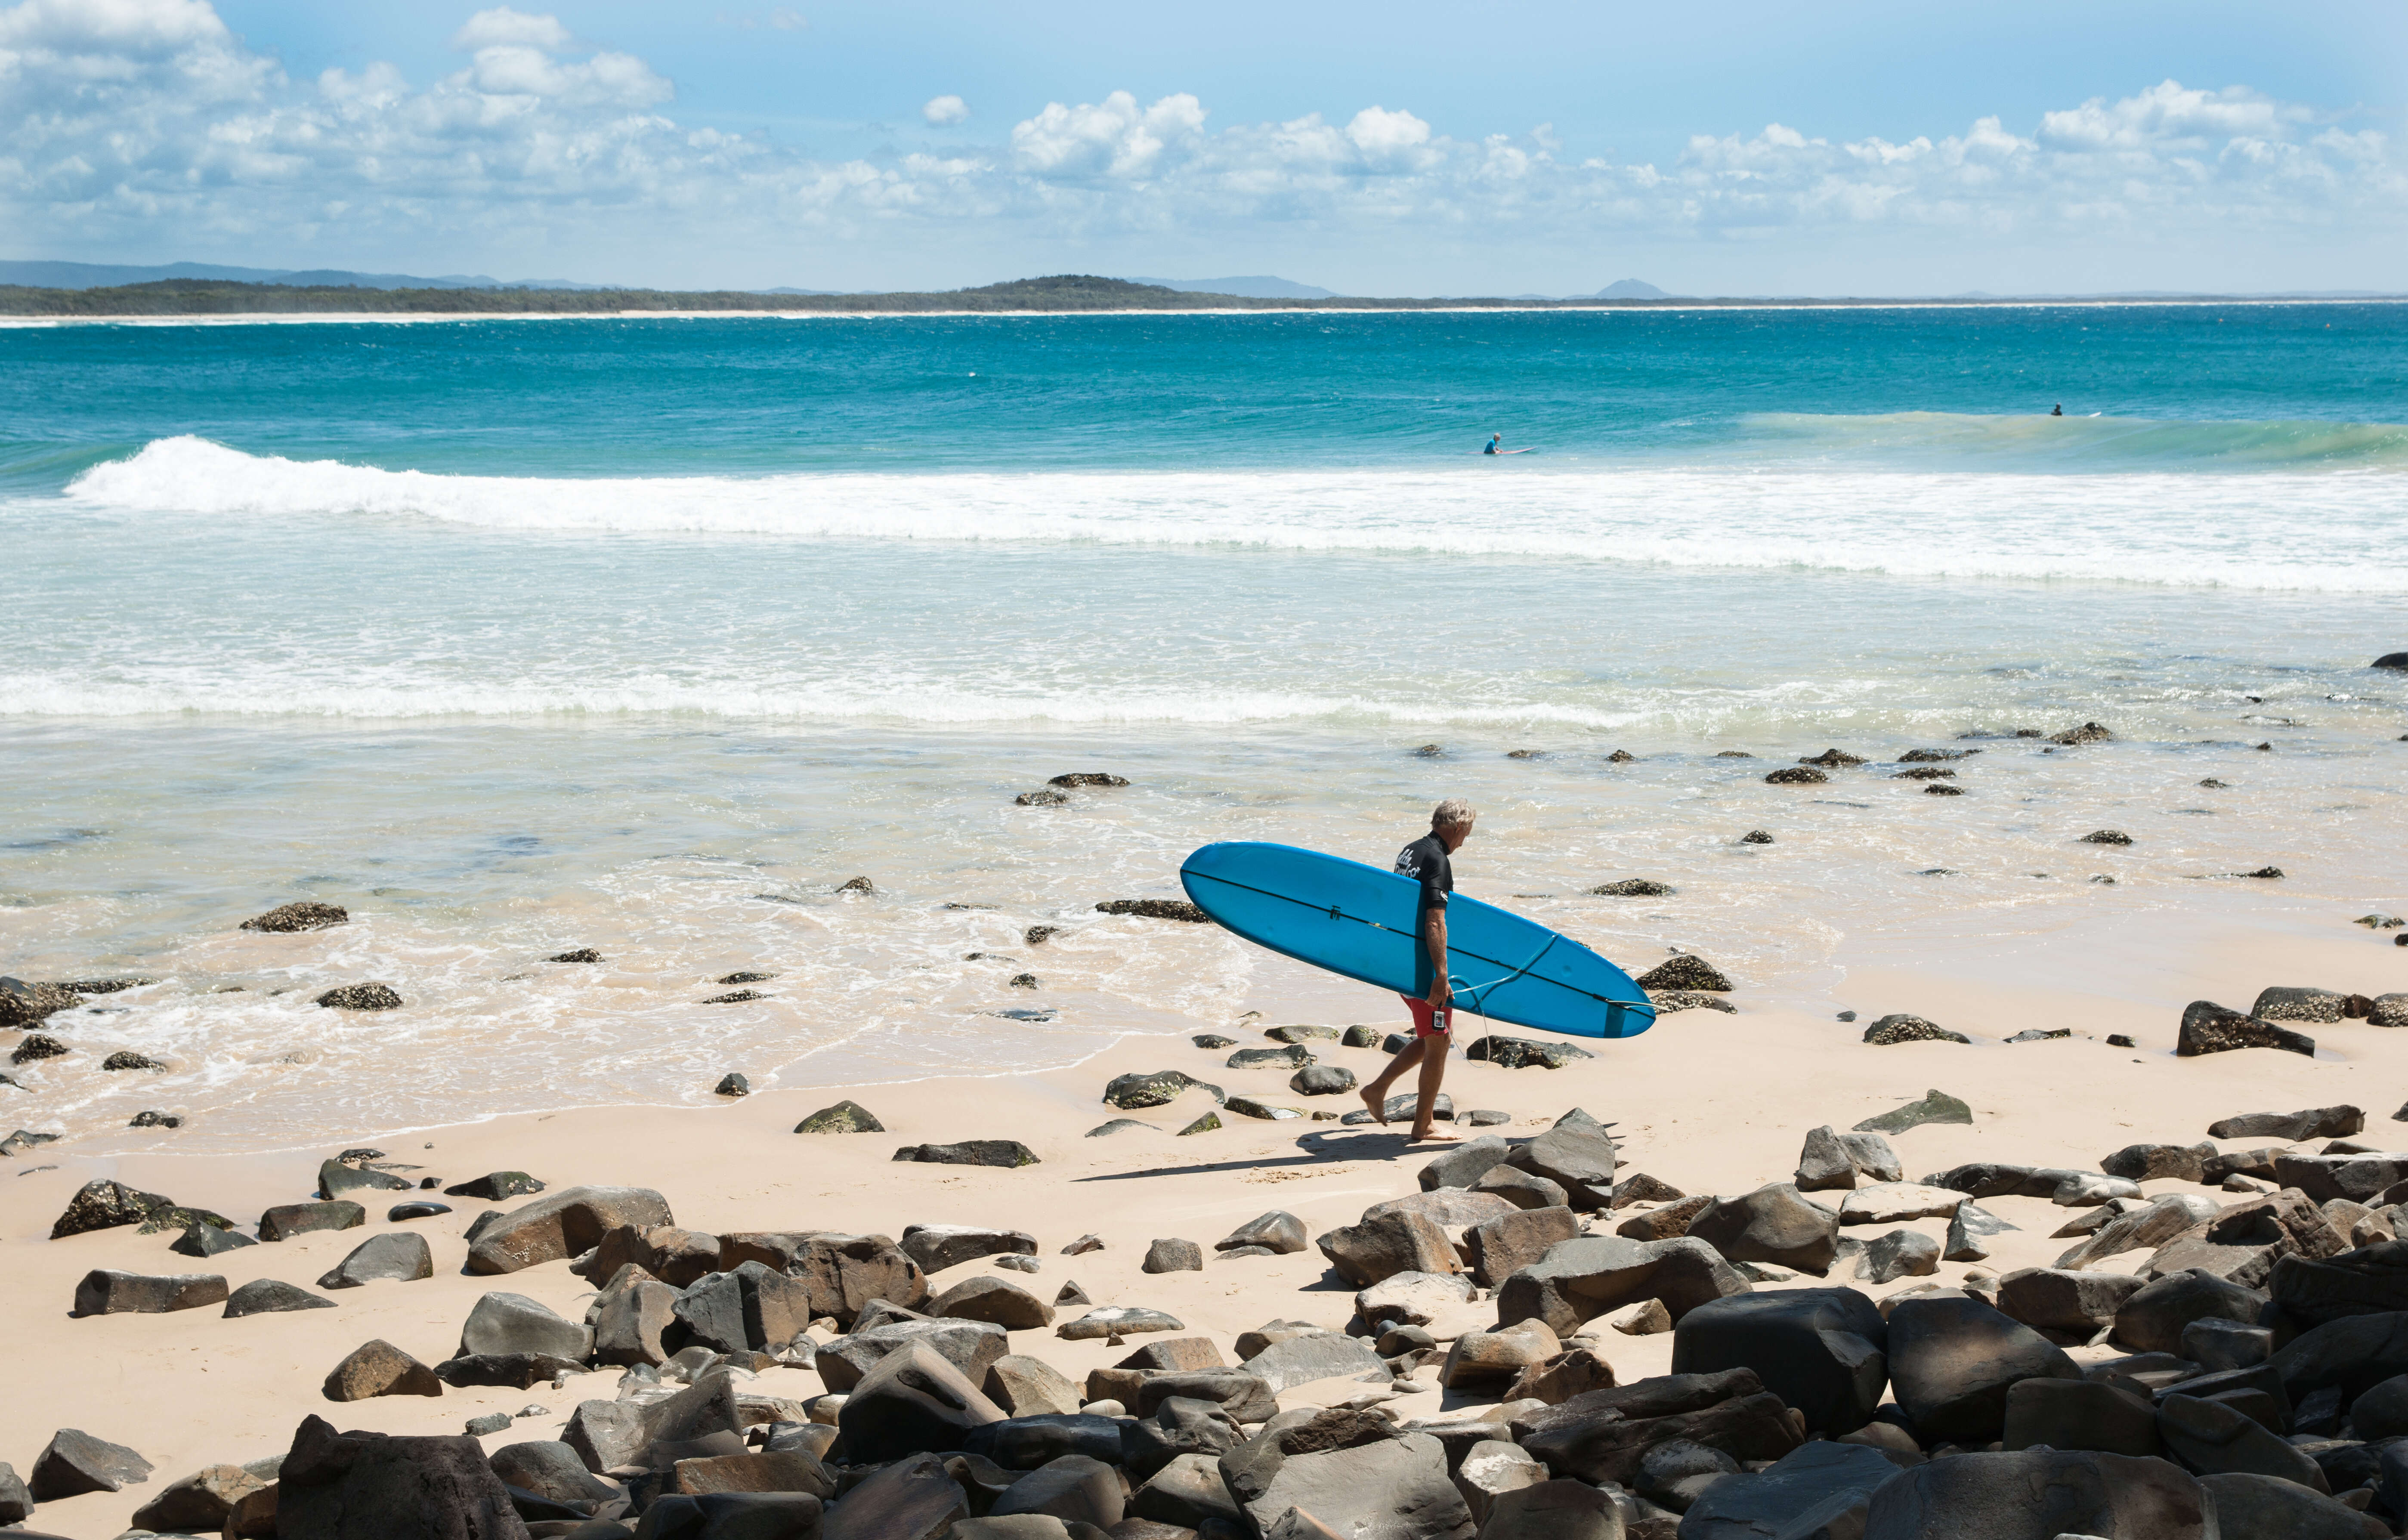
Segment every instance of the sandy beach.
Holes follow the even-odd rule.
[[[2313,931],[2228,926],[2170,914],[2144,931],[2059,930],[1950,974],[1892,957],[1848,969],[1836,995],[1864,1019],[1905,1010],[1964,1031],[1976,1042],[1868,1045],[1829,1010],[1762,1006],[1737,979],[1734,1014],[1692,1009],[1561,1071],[1454,1061],[1447,1085],[1457,1107],[1508,1113],[1507,1136],[1535,1135],[1575,1106],[1615,1126],[1623,1165],[1693,1193],[1733,1194],[1789,1179],[1809,1128],[1850,1125],[1940,1088],[1970,1102],[1971,1126],[1928,1125],[1892,1137],[1908,1180],[1974,1159],[2095,1170],[2108,1152],[2134,1143],[2196,1144],[2221,1116],[2349,1102],[2365,1109],[2372,1145],[2408,1089],[2408,1038],[2357,1021],[2315,1029],[2316,1057],[2260,1048],[2179,1059],[2172,1052],[2183,1005],[2203,997],[2245,1008],[2262,986],[2308,984],[2372,995],[2398,986],[2406,955],[2339,914]],[[886,1124],[886,1134],[796,1135],[791,1128],[831,1098],[796,1087],[700,1109],[599,1109],[499,1119],[380,1142],[389,1158],[450,1182],[515,1168],[551,1183],[656,1188],[685,1228],[709,1231],[828,1230],[896,1235],[910,1223],[1001,1225],[1036,1235],[1039,1273],[1002,1274],[1046,1299],[1072,1279],[1096,1303],[1166,1309],[1233,1361],[1236,1334],[1283,1317],[1343,1328],[1354,1294],[1316,1252],[1209,1261],[1202,1271],[1144,1275],[1139,1264],[1157,1237],[1212,1243],[1267,1210],[1294,1213],[1312,1236],[1354,1222],[1367,1206],[1418,1190],[1415,1173],[1437,1150],[1373,1127],[1223,1115],[1222,1130],[1180,1139],[1171,1132],[1214,1105],[1204,1090],[1132,1115],[1160,1129],[1083,1137],[1116,1113],[1098,1095],[1114,1074],[1171,1069],[1276,1103],[1344,1111],[1355,1098],[1291,1096],[1283,1072],[1224,1069],[1226,1054],[1157,1038],[1126,1041],[1074,1069],[846,1089]],[[573,1377],[565,1389],[472,1389],[334,1405],[320,1389],[329,1369],[360,1344],[380,1337],[429,1364],[450,1356],[471,1305],[498,1287],[580,1319],[592,1287],[558,1261],[496,1278],[464,1274],[464,1230],[491,1204],[453,1199],[453,1213],[394,1227],[375,1204],[366,1228],[247,1247],[201,1264],[124,1227],[49,1242],[48,1226],[83,1183],[104,1175],[250,1223],[265,1206],[308,1199],[328,1146],[251,1157],[20,1159],[0,1201],[7,1295],[20,1326],[15,1393],[0,1418],[0,1453],[23,1473],[56,1428],[75,1428],[136,1450],[156,1468],[149,1483],[43,1504],[30,1527],[83,1540],[117,1535],[159,1487],[202,1466],[279,1454],[305,1416],[393,1434],[458,1433],[471,1416],[543,1405],[484,1445],[554,1438],[580,1400],[611,1397],[617,1370]],[[221,1320],[217,1310],[67,1318],[78,1280],[92,1269],[222,1273],[231,1286],[268,1276],[307,1288],[367,1235],[407,1227],[434,1247],[435,1276],[331,1292],[337,1308]],[[1266,1024],[1383,1019],[1370,992],[1284,965],[1265,971],[1231,1036],[1253,1047]],[[2071,1242],[2048,1238],[2073,1212],[2035,1197],[1984,1200],[2011,1225],[1978,1273],[2047,1264]],[[1012,1171],[893,1162],[897,1145],[975,1138],[1020,1139],[1040,1163]],[[1600,1333],[1597,1347],[1624,1383],[1668,1371],[1673,1336]],[[1078,1379],[1132,1349],[1014,1331],[1010,1345]],[[1420,1369],[1395,1407],[1404,1417],[1470,1416],[1496,1398],[1440,1388],[1434,1364]],[[1850,1283],[1876,1296],[1966,1277],[1963,1264],[1878,1287],[1855,1282],[1846,1264],[1760,1289]],[[802,1402],[823,1392],[814,1371],[776,1367],[747,1389]],[[1366,1389],[1341,1379],[1291,1389],[1282,1405],[1334,1403]],[[1315,1057],[1370,1077],[1382,1054],[1320,1041]],[[1432,1324],[1446,1336],[1492,1324],[1487,1303]],[[1999,1040],[2030,1027],[2071,1029],[2070,1038],[2008,1045]],[[930,1277],[936,1291],[991,1268],[975,1259]],[[1067,1258],[1062,1248],[1091,1232],[1104,1249]],[[2147,1194],[2203,1190],[2176,1181],[2149,1181]],[[1938,1237],[1945,1218],[1906,1226]]]

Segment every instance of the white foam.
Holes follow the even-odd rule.
[[[1523,557],[1669,566],[2363,593],[2408,593],[2408,480],[2387,470],[2109,474],[1536,468],[1471,463],[1457,470],[861,474],[592,479],[468,477],[255,456],[190,437],[154,441],[131,458],[93,468],[69,487],[68,499],[86,508],[280,519],[330,515],[421,518],[484,528],[665,535],[739,534],[805,540],[1061,542]]]

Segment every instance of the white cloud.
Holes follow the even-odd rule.
[[[498,47],[520,46],[532,49],[554,50],[569,48],[572,36],[553,15],[528,15],[505,7],[476,13],[450,40],[452,50],[467,51]]]
[[[556,17],[499,8],[476,13],[452,40],[468,56],[458,70],[420,86],[386,64],[297,81],[236,38],[203,0],[0,0],[0,222],[24,254],[108,250],[366,265],[402,250],[446,252],[463,267],[504,249],[574,250],[590,277],[622,274],[633,252],[667,278],[734,253],[867,252],[853,266],[953,248],[907,232],[981,227],[971,253],[1111,240],[1275,241],[1293,228],[1321,246],[1415,252],[1445,240],[1498,252],[1548,244],[1583,252],[1640,241],[1841,240],[1888,252],[1906,236],[1977,250],[2014,239],[2049,247],[2116,239],[2203,249],[2250,228],[2312,245],[2319,229],[2365,238],[2401,226],[2408,198],[2399,146],[2385,134],[2238,87],[2205,92],[2171,81],[2053,111],[2022,130],[1987,116],[1957,131],[1836,140],[1782,122],[1750,135],[1700,135],[1663,164],[1565,159],[1554,133],[1451,136],[1402,107],[1216,126],[1194,94],[1045,104],[988,146],[860,160],[817,160],[749,134],[685,127],[666,113],[674,87],[638,57],[577,44]],[[932,125],[964,122],[961,98],[939,95],[922,109]]]

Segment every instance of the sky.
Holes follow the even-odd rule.
[[[457,273],[694,288],[946,289],[1056,271],[1190,278],[1272,274],[1357,295],[1582,294],[1627,277],[1694,295],[2408,289],[2408,6],[2147,0],[1950,7],[1917,4],[1647,6],[1607,0],[1453,5],[1225,1],[1211,7],[900,0],[835,7],[598,4],[483,9],[426,0],[0,0],[0,257]]]

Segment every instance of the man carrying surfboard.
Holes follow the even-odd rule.
[[[1429,966],[1431,982],[1426,997],[1401,996],[1413,1019],[1413,1040],[1392,1058],[1387,1068],[1360,1092],[1373,1117],[1385,1124],[1388,1087],[1408,1069],[1419,1065],[1418,1096],[1411,1138],[1415,1142],[1452,1142],[1453,1136],[1435,1135],[1433,1127],[1436,1105],[1451,1042],[1452,1014],[1445,910],[1452,891],[1451,856],[1469,836],[1476,814],[1461,799],[1447,799],[1433,811],[1430,833],[1404,846],[1392,869],[1420,885],[1417,924]]]

